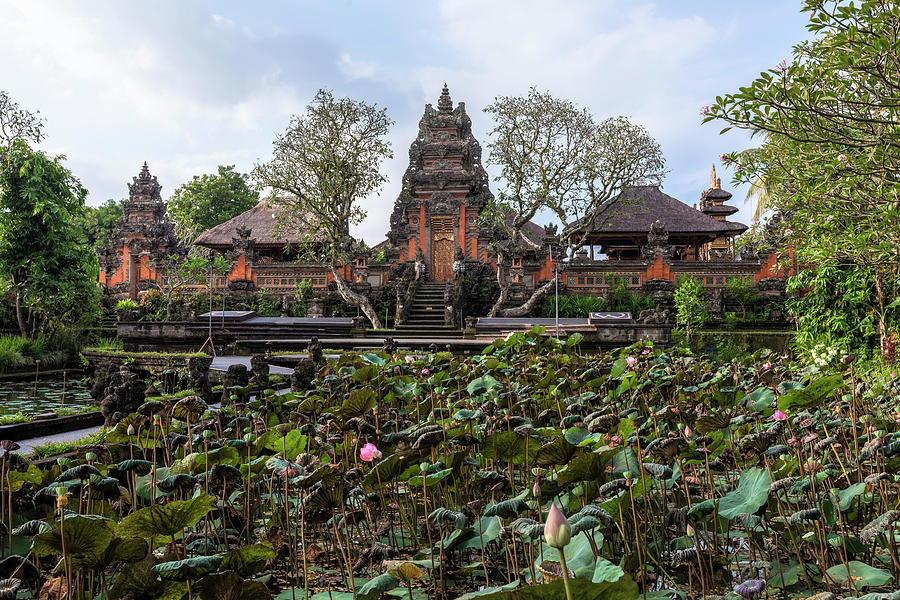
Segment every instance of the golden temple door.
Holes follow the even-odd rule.
[[[433,216],[431,220],[431,280],[438,282],[447,282],[452,281],[453,277],[452,269],[454,253],[453,243],[454,235],[453,216]]]

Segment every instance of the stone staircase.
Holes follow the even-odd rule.
[[[458,332],[456,328],[445,326],[444,321],[445,304],[444,299],[445,292],[452,284],[440,282],[421,282],[410,307],[406,324],[397,327],[398,334],[405,337],[444,336]]]

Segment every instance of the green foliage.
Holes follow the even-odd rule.
[[[167,206],[167,212],[176,227],[176,231],[180,238],[186,242],[191,242],[201,233],[250,209],[258,203],[260,194],[249,185],[249,176],[235,171],[233,166],[218,166],[217,174],[204,174],[200,176],[194,176],[192,180],[176,188]]]
[[[586,318],[590,312],[600,312],[606,309],[606,302],[603,298],[598,296],[578,295],[568,295],[564,294],[559,296],[559,316],[562,318]],[[552,294],[545,297],[541,306],[541,317],[550,318],[555,316],[556,302],[556,298]]]
[[[84,200],[87,192],[76,178],[62,165],[62,157],[51,158],[42,152],[33,150],[20,138],[7,147],[0,147],[0,279],[6,281],[17,299],[18,320],[21,334],[25,335],[28,329],[35,330],[39,324],[51,327],[71,324],[83,317],[97,314],[99,310],[99,265],[93,252],[83,244],[77,229],[71,224],[84,211]]]
[[[116,304],[116,309],[126,311],[138,309],[139,305],[134,299],[130,298],[125,298],[119,300]]]
[[[82,242],[95,250],[103,249],[108,245],[110,237],[123,214],[122,202],[110,199],[96,207],[86,205],[84,210],[72,223],[80,232]]]
[[[95,445],[104,443],[107,431],[102,429],[75,440],[59,442],[49,442],[45,444],[33,447],[32,453],[32,457],[36,459],[45,458],[73,452],[80,446],[85,445]]]
[[[260,288],[255,291],[253,295],[254,304],[254,308],[258,315],[268,317],[281,315],[281,303],[279,299],[275,294],[264,288]]]
[[[874,275],[871,271],[850,266],[840,266],[833,263],[818,264],[815,269],[806,269],[788,280],[788,290],[796,293],[787,302],[787,308],[797,320],[797,333],[795,339],[795,349],[800,353],[808,356],[810,351],[817,346],[822,345],[856,353],[862,358],[870,356],[877,351],[877,326],[879,319],[876,302],[872,292],[875,287]],[[898,313],[894,308],[884,314],[889,327],[896,327],[898,323]]]
[[[689,339],[694,332],[705,324],[709,315],[703,285],[699,280],[692,277],[685,276],[680,278],[674,296],[677,325],[685,331]]]
[[[845,341],[854,349],[877,348],[879,344],[861,339],[876,331],[882,343],[889,333],[887,307],[900,293],[900,236],[896,174],[900,169],[900,146],[896,142],[896,127],[900,119],[895,68],[870,68],[874,65],[896,64],[896,49],[900,44],[900,5],[878,1],[810,0],[800,9],[809,16],[810,39],[794,46],[793,56],[736,91],[716,98],[704,121],[718,119],[733,127],[766,134],[762,147],[729,154],[726,160],[736,166],[737,182],[765,181],[768,202],[778,213],[766,228],[764,241],[768,249],[782,253],[785,265],[845,270],[846,283],[867,281],[870,297],[850,309],[837,288],[830,289],[832,301],[844,308],[820,317],[809,303],[794,304],[802,321],[797,343]],[[801,275],[801,280],[816,279],[817,275]],[[804,289],[798,281],[793,289]]]

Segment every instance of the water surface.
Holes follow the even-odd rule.
[[[62,409],[77,409],[93,404],[93,400],[87,387],[78,380],[64,380],[60,377],[51,379],[39,379],[35,381],[0,381],[0,415],[14,414],[19,412],[27,414],[38,414],[58,411]]]

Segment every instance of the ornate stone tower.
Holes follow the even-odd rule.
[[[716,221],[727,222],[728,217],[737,212],[738,208],[724,203],[732,198],[732,194],[721,188],[721,180],[716,175],[715,165],[713,163],[710,176],[710,188],[702,193],[699,205],[700,211]],[[702,253],[707,260],[729,258],[731,253],[731,245],[730,236],[722,235],[704,246]]]
[[[409,149],[410,164],[403,177],[403,188],[395,203],[390,221],[389,242],[399,253],[400,260],[414,260],[418,251],[423,253],[428,270],[428,278],[433,281],[452,281],[455,250],[459,247],[466,259],[484,258],[486,241],[477,228],[477,216],[493,197],[488,187],[488,176],[481,163],[481,147],[471,132],[471,121],[462,102],[454,109],[446,83],[439,98],[437,111],[428,103],[419,125],[419,133]]]
[[[155,176],[151,176],[146,161],[140,172],[129,185],[129,198],[123,205],[123,215],[110,238],[110,245],[100,252],[101,282],[111,295],[127,295],[135,299],[138,293],[157,286],[160,275],[157,271],[156,262],[171,254],[183,255],[186,251],[175,235],[173,224],[166,219],[166,207],[160,195],[161,187]]]

